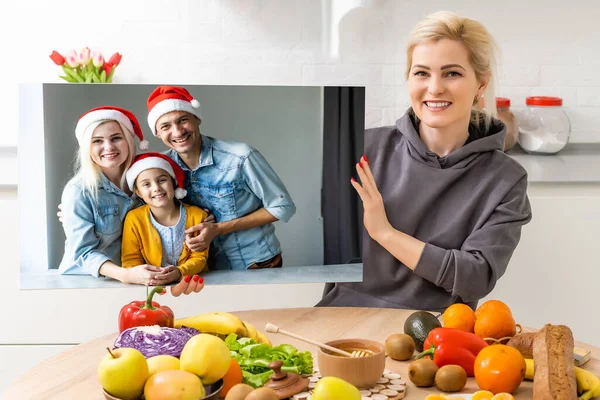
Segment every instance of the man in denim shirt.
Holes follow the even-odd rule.
[[[198,103],[184,87],[160,86],[148,98],[148,122],[153,134],[172,150],[165,152],[181,166],[185,174],[185,188],[189,194],[182,201],[211,211],[215,216],[217,222],[205,222],[187,230],[186,243],[192,251],[202,251],[210,246],[209,257],[209,269],[247,269],[282,266],[281,247],[275,233],[273,222],[280,220],[286,222],[294,215],[296,208],[285,186],[263,156],[255,149],[244,143],[219,140],[200,133],[201,116]],[[196,237],[190,237],[193,232],[197,232]]]

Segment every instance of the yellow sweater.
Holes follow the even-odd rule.
[[[162,266],[162,246],[160,236],[152,224],[150,217],[150,208],[147,204],[128,212],[124,221],[122,237],[122,267],[129,268],[144,264],[156,266]],[[193,252],[184,244],[178,263],[178,267],[183,277],[198,273],[207,268],[208,249],[201,252]],[[183,204],[186,211],[186,223],[185,230],[202,222],[208,215],[205,211],[198,207],[191,205]]]

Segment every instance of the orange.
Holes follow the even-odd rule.
[[[449,399],[446,395],[442,394],[431,394],[427,396],[426,396],[424,400],[447,400]]]
[[[471,400],[490,400],[492,399],[494,395],[492,392],[485,390],[481,390],[476,392],[472,395]]]
[[[499,393],[495,395],[494,395],[491,400],[514,400],[514,397],[509,393]]]
[[[468,305],[464,304],[456,303],[447,308],[443,314],[444,327],[453,328],[464,331],[469,332],[473,332],[476,319],[475,313]]]
[[[488,311],[495,312],[502,310],[508,312],[512,314],[511,310],[506,304],[501,301],[497,300],[488,300],[482,304],[476,309],[475,314],[476,318],[479,318],[482,313],[487,313]]]
[[[219,396],[223,399],[225,397],[231,388],[237,384],[242,383],[243,376],[241,367],[236,360],[232,358],[230,363],[230,367],[227,372],[223,377],[223,386]]]
[[[506,337],[513,337],[516,333],[516,324],[512,314],[501,309],[498,309],[494,311],[488,310],[480,314],[475,323],[474,328],[474,333],[481,338],[489,338],[500,339]]]
[[[524,358],[518,350],[512,347],[501,344],[495,344],[484,348],[480,351],[475,360],[474,369],[474,373],[475,379],[480,389],[489,391],[495,394],[503,392],[510,393],[514,392],[519,386],[524,379],[526,368],[526,363]]]

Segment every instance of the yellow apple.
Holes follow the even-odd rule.
[[[180,370],[180,360],[174,356],[168,355],[157,355],[159,356],[154,356],[147,359],[148,366],[149,372],[149,376],[151,376],[158,372],[168,370]]]
[[[224,341],[218,337],[213,335],[200,333],[194,336],[185,344],[180,356],[180,369],[197,374],[205,385],[214,383],[221,379],[229,371],[231,356],[230,352]]]
[[[313,400],[361,400],[361,395],[359,390],[353,385],[337,377],[328,376],[320,379],[317,383],[313,391],[311,398]]]
[[[149,372],[146,359],[142,353],[136,349],[130,348],[119,348],[112,350],[107,348],[108,352],[100,362],[97,373],[98,379],[104,390],[113,396],[125,400],[136,400],[140,398],[143,392],[145,383],[149,376]]]

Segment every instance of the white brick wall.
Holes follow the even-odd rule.
[[[409,104],[404,78],[405,62],[404,46],[409,30],[422,16],[439,9],[449,9],[481,20],[498,40],[502,54],[498,78],[500,95],[510,97],[515,107],[522,106],[527,95],[561,95],[573,125],[572,142],[600,142],[600,72],[600,37],[594,2],[573,0],[565,10],[560,0],[530,1],[505,0],[501,3],[454,1],[451,8],[443,1],[414,2],[409,6],[398,0],[262,0],[192,0],[175,2],[168,0],[108,0],[96,5],[69,0],[41,1],[43,0],[3,3],[2,15],[9,16],[0,27],[3,39],[8,39],[8,54],[14,54],[19,63],[2,66],[2,82],[11,84],[9,92],[16,95],[16,83],[20,81],[58,82],[59,69],[47,57],[54,48],[63,53],[73,47],[89,46],[109,54],[119,50],[124,56],[114,82],[196,84],[367,85],[366,123],[368,127],[393,123]],[[11,125],[0,138],[0,145],[16,143],[17,126]],[[16,98],[12,97],[4,108],[12,115],[16,115]],[[332,26],[328,21],[336,15],[344,15],[338,26]],[[345,11],[354,4],[363,4],[361,8]],[[333,38],[337,38],[337,47],[331,48]]]

